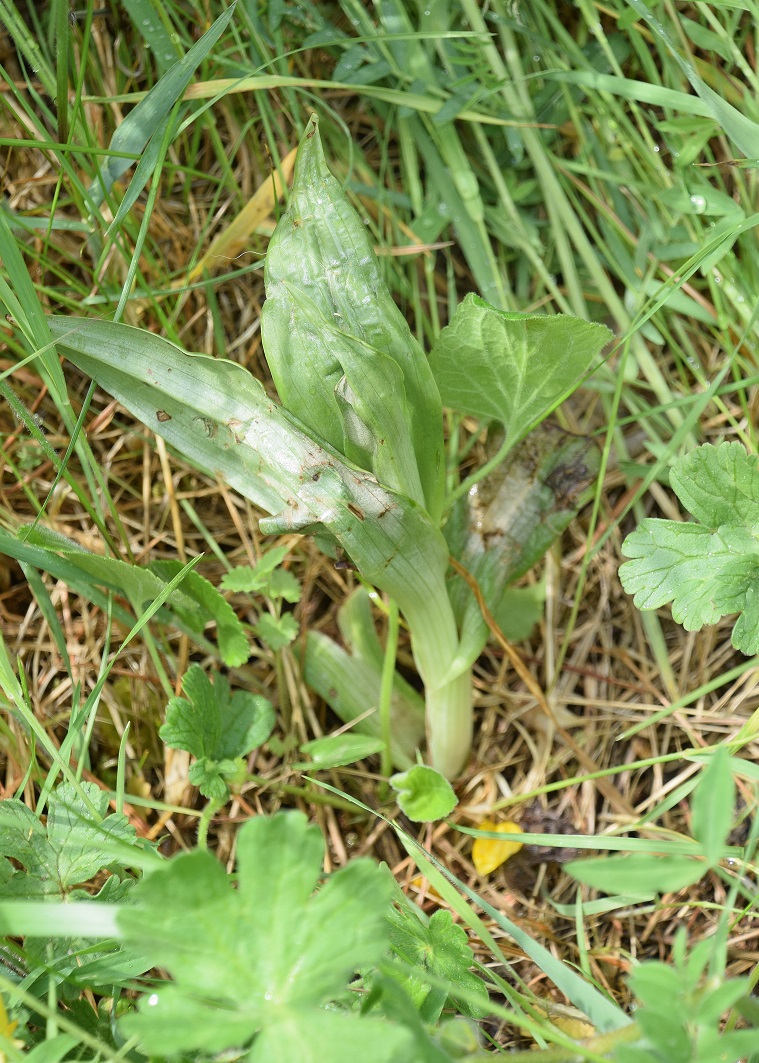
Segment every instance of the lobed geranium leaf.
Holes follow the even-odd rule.
[[[354,1058],[363,1034],[362,1057],[378,1063],[412,1055],[396,1055],[408,1036],[396,1027],[323,1006],[344,993],[353,972],[378,961],[388,945],[386,914],[392,891],[391,879],[369,860],[357,859],[334,874],[315,892],[321,873],[323,842],[318,828],[308,825],[304,814],[293,812],[249,820],[238,834],[238,889],[233,889],[221,865],[206,851],[180,855],[140,883],[135,890],[136,906],[119,913],[119,923],[128,940],[150,951],[174,982],[157,986],[140,1002],[139,1010],[121,1021],[126,1034],[138,1036],[149,1053],[170,1054],[194,1051],[220,1052],[231,1047],[248,1047],[250,1061],[347,1060]]]
[[[285,613],[278,617],[264,612],[254,626],[254,632],[271,650],[276,651],[280,650],[291,643],[298,636],[299,626],[292,613]]]
[[[759,651],[759,519],[756,508],[759,501],[759,460],[737,442],[723,442],[716,446],[706,444],[674,464],[669,480],[680,501],[700,520],[696,523],[647,518],[623,541],[622,554],[630,559],[619,568],[623,588],[633,596],[636,607],[653,610],[671,602],[673,619],[692,632],[729,614],[739,613],[732,635],[733,646],[748,655]]]
[[[292,603],[296,602],[300,599],[301,589],[295,575],[280,566],[289,551],[288,545],[267,549],[255,566],[238,566],[226,573],[222,579],[221,586],[225,589],[236,592],[257,593],[276,600],[281,598]]]

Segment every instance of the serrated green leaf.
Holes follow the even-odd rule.
[[[623,542],[622,554],[630,559],[619,568],[624,589],[633,595],[637,608],[655,609],[671,602],[673,618],[688,630],[697,630],[731,613],[741,613],[733,629],[732,644],[747,655],[759,651],[759,522],[756,507],[759,500],[759,462],[737,442],[715,445],[707,444],[674,465],[670,480],[680,499],[702,523],[647,519]]]
[[[270,598],[274,600],[282,599],[292,604],[299,602],[301,595],[301,586],[293,573],[281,568],[277,568],[271,574],[268,582],[267,593]]]
[[[414,822],[426,822],[441,819],[450,814],[457,804],[457,798],[449,782],[437,770],[425,765],[416,765],[405,772],[396,774],[390,777],[390,785],[396,790],[398,806]]]
[[[75,936],[50,938],[45,930],[39,937],[27,936],[23,947],[28,969],[45,968],[58,985],[58,996],[69,1003],[77,999],[85,988],[95,992],[102,990],[103,995],[113,995],[114,986],[146,972],[154,965],[152,959],[129,947],[124,947],[114,938],[104,939],[99,928],[93,929],[97,916],[95,915],[90,928],[94,934],[93,938],[82,937],[83,929]],[[65,910],[70,911],[72,904],[93,902],[93,907],[110,906],[127,903],[135,880],[128,878],[122,880],[112,874],[94,896],[84,889],[74,889],[68,893],[63,917],[58,926],[65,925]]]
[[[112,861],[103,853],[104,842],[114,840],[131,845],[136,841],[136,832],[124,815],[116,813],[106,814],[109,798],[95,783],[80,783],[82,791],[90,803],[86,803],[71,784],[63,783],[49,795],[47,825],[42,825],[37,817],[21,802],[15,799],[8,799],[0,803],[0,854],[16,859],[25,869],[13,871],[0,886],[5,896],[22,896],[27,899],[67,896],[74,887],[87,882]]]
[[[356,1063],[357,1058],[368,1063],[394,1063],[415,1058],[416,1046],[408,1029],[370,1017],[358,1016],[322,1010],[311,1015],[307,1027],[295,1018],[290,1018],[269,1027],[257,1038],[248,1057],[249,1063],[270,1063],[275,1059],[284,1063],[323,1063],[328,1060],[332,1063]]]
[[[267,740],[273,728],[275,717],[271,704],[261,696],[238,690],[232,695],[226,677],[217,674],[213,685],[199,664],[193,664],[184,676],[182,688],[187,697],[172,698],[167,707],[166,721],[159,731],[161,739],[172,748],[187,750],[199,761],[191,770],[191,780],[206,796],[223,798],[227,791],[226,781],[234,779],[240,770],[237,760]]]
[[[292,613],[285,613],[280,616],[276,617],[269,613],[263,613],[253,628],[256,635],[272,650],[276,652],[288,645],[297,637],[299,629],[298,624]]]
[[[220,585],[222,589],[235,593],[253,593],[260,590],[263,582],[252,566],[238,566],[223,575]]]
[[[759,459],[754,455],[750,455],[740,443],[734,441],[703,445],[676,461],[670,473],[670,483],[682,504],[698,522],[713,530],[724,525],[749,523],[755,520],[759,498]]]
[[[191,785],[196,786],[202,795],[212,801],[223,803],[229,797],[230,786],[239,785],[245,780],[245,763],[243,759],[217,761],[205,756],[197,759],[190,767],[188,771],[188,779]]]
[[[281,813],[273,817],[255,817],[242,827],[238,836],[238,889],[233,889],[221,865],[207,852],[182,854],[141,882],[135,890],[136,906],[120,913],[119,922],[128,940],[154,953],[158,965],[168,970],[174,982],[153,987],[136,1012],[121,1021],[127,1036],[138,1035],[148,1051],[163,1054],[200,1051],[214,1052],[249,1043],[256,1034],[251,1060],[277,1059],[287,1063],[303,1058],[300,1051],[319,1027],[324,1004],[343,993],[353,972],[378,961],[387,947],[388,931],[385,916],[392,890],[389,877],[369,861],[358,859],[336,873],[314,894],[321,872],[323,845],[319,829],[308,825],[302,813]],[[321,1059],[340,1058],[341,1031],[355,1048],[355,1017],[334,1010],[320,1046]],[[386,1047],[368,1058],[391,1061]],[[377,1030],[371,1020],[365,1026],[367,1039]]]
[[[301,589],[296,577],[290,572],[280,567],[289,550],[289,546],[268,549],[255,567],[247,566],[239,566],[224,575],[221,586],[225,589],[235,592],[260,593],[272,599],[283,599],[294,604],[300,599]]]
[[[446,1004],[467,1015],[481,1017],[487,1012],[488,994],[483,981],[470,971],[474,959],[466,933],[459,925],[454,923],[450,912],[442,910],[435,912],[426,926],[410,908],[390,909],[391,941],[393,953],[412,970],[395,975],[410,993],[424,1022],[432,1024],[437,1023]],[[450,984],[448,992],[430,984],[424,979],[428,973]],[[457,997],[457,987],[475,995],[479,1001],[477,1005]]]
[[[577,387],[597,356],[612,337],[607,327],[564,315],[544,316],[500,311],[476,295],[470,293],[458,307],[449,325],[442,330],[430,354],[430,363],[445,406],[488,420],[495,420],[506,426],[506,445],[513,445],[542,420]]]

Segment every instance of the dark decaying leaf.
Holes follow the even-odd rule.
[[[498,623],[505,590],[541,558],[581,508],[598,467],[598,450],[590,439],[572,435],[547,421],[529,435],[493,473],[478,483],[458,505],[444,529],[451,553],[476,578],[488,606]],[[462,642],[476,657],[484,644],[487,632],[479,607],[470,590],[460,578],[456,576],[449,591],[462,629]],[[501,439],[495,435],[489,443],[493,453],[499,448]]]

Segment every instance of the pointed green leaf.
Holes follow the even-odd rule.
[[[384,649],[377,635],[370,596],[364,587],[358,586],[338,610],[338,623],[342,639],[350,653],[322,633],[312,630],[307,633],[305,656],[302,661],[304,678],[310,687],[325,700],[340,719],[347,723],[359,718],[354,730],[381,738],[381,723],[376,709],[379,703],[384,656]],[[416,754],[424,741],[425,717],[423,698],[397,672],[394,677],[391,704],[391,750],[394,766],[400,769],[410,768],[416,761]]]
[[[651,898],[658,894],[678,891],[699,881],[707,871],[707,865],[701,861],[696,861],[684,856],[671,855],[664,857],[646,854],[636,854],[629,856],[572,861],[565,865],[565,870],[578,881],[610,894],[618,893],[637,898]]]
[[[300,145],[288,210],[280,221],[267,251],[265,275],[267,296],[262,318],[262,336],[266,356],[283,405],[339,450],[344,436],[343,418],[334,392],[343,376],[351,375],[338,350],[333,351],[293,297],[295,292],[306,299],[333,328],[367,346],[355,349],[355,357],[370,357],[373,350],[395,362],[401,371],[408,413],[408,423],[426,507],[436,521],[442,511],[443,467],[442,414],[439,395],[425,356],[388,291],[365,227],[326,165],[320,141],[316,116],[312,116]],[[389,394],[391,383],[379,387],[379,393]],[[379,437],[390,439],[391,425]]]
[[[449,782],[437,770],[425,765],[416,765],[405,772],[396,774],[390,777],[390,784],[396,790],[399,807],[414,822],[428,822],[444,818],[452,812],[457,803],[457,798]]]
[[[713,752],[699,780],[692,799],[692,830],[694,838],[703,846],[705,856],[711,866],[715,866],[723,858],[725,846],[732,826],[735,810],[735,789],[730,764],[730,756],[721,744]]]
[[[606,327],[563,315],[545,316],[500,311],[471,293],[457,309],[449,325],[441,331],[430,355],[430,363],[445,406],[488,420],[498,421],[506,427],[506,443],[513,445],[550,413],[575,389],[612,335]]]
[[[351,764],[377,753],[385,746],[381,739],[354,733],[345,733],[338,735],[331,735],[300,745],[300,752],[309,755],[313,762],[295,766],[304,769],[321,770]]]

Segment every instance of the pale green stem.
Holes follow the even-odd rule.
[[[448,778],[453,778],[462,770],[470,753],[472,734],[471,668],[467,668],[450,678],[451,667],[458,657],[459,637],[449,598],[443,585],[440,593],[422,603],[413,603],[406,606],[404,613],[411,632],[413,652],[419,673],[425,684],[426,721],[429,759],[432,766]]]
[[[381,734],[384,744],[381,754],[381,774],[387,780],[392,770],[392,753],[391,749],[392,733],[391,709],[399,630],[399,615],[398,606],[394,599],[388,598],[388,612],[387,635],[382,671],[379,709],[381,725]]]
[[[229,792],[226,798],[222,799],[210,799],[204,808],[198,822],[197,848],[203,850],[207,849],[207,836],[211,821],[213,817],[224,805],[229,796]]]
[[[472,739],[472,726],[471,669],[467,669],[454,680],[439,688],[426,687],[425,695],[429,758],[432,766],[449,779],[459,775],[466,764],[470,752]]]

